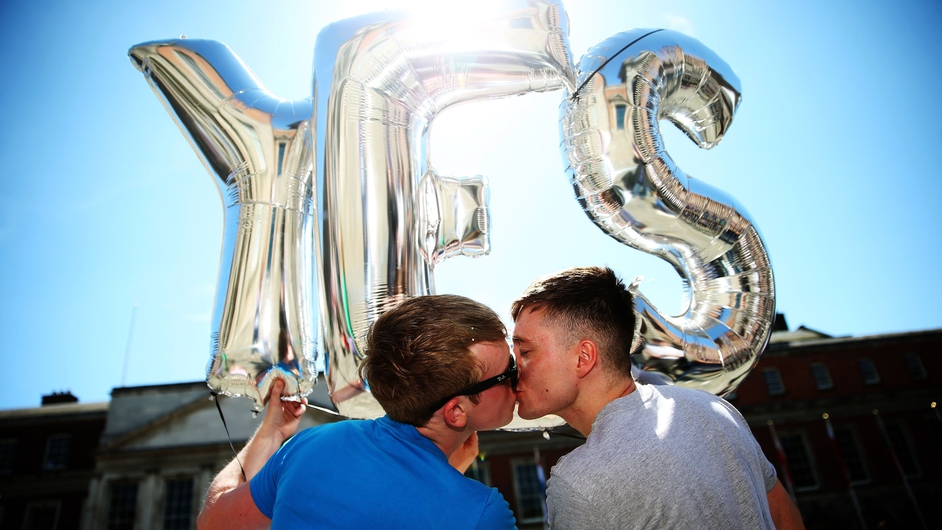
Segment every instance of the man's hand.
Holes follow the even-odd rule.
[[[478,436],[477,432],[473,432],[470,437],[449,456],[449,464],[463,474],[469,468],[479,453]]]
[[[267,407],[263,421],[256,436],[264,436],[276,439],[279,444],[293,436],[297,429],[301,417],[305,411],[307,401],[304,397],[299,401],[288,401],[280,399],[285,387],[285,380],[278,378],[271,384],[269,394],[266,399]]]
[[[247,443],[243,464],[247,479],[251,479],[264,465],[271,456],[289,438],[295,434],[301,417],[306,409],[306,398],[299,401],[285,401],[281,399],[286,384],[283,379],[277,378],[272,383],[266,400],[267,406],[262,422],[252,439]]]
[[[198,517],[197,525],[198,529],[223,529],[227,530],[267,528],[272,522],[259,511],[253,500],[248,482],[260,471],[271,456],[280,448],[281,444],[295,433],[306,407],[306,401],[283,401],[281,397],[285,387],[285,380],[278,378],[271,384],[267,402],[267,409],[261,425],[240,453],[239,457],[230,462],[215,478],[210,486],[202,509]]]

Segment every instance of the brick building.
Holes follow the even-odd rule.
[[[80,404],[69,391],[43,396],[42,407],[0,411],[0,529],[78,529],[90,482],[94,477],[99,440],[105,426],[109,403]]]
[[[942,417],[936,407],[942,388],[942,330],[934,330],[863,337],[833,338],[801,327],[798,331],[773,334],[773,340],[752,373],[728,399],[743,413],[769,460],[775,465],[784,484],[791,489],[808,528],[942,528]]]
[[[783,317],[763,357],[730,400],[744,415],[770,461],[776,466],[783,483],[793,492],[808,528],[934,528],[942,526],[942,418],[935,407],[942,384],[942,330],[862,337],[835,338],[803,328],[788,332]],[[114,388],[110,403],[79,404],[70,394],[46,395],[43,407],[0,412],[0,529],[191,529],[210,478],[233,457],[230,443],[204,382]],[[481,432],[482,457],[467,474],[497,488],[507,499],[521,529],[544,528],[543,482],[558,459],[583,442],[577,432],[564,426],[548,432]],[[241,447],[257,426],[246,399],[220,400],[236,450]],[[342,419],[325,410],[332,406],[322,383],[309,398],[313,405],[303,419],[302,428]]]

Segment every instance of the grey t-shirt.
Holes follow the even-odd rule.
[[[700,528],[763,528],[774,529],[766,495],[777,482],[774,467],[769,463],[740,413],[727,402],[706,392],[674,386],[638,385],[635,391],[608,404],[598,415],[586,443],[565,456],[553,467],[547,487],[547,499],[550,526],[555,529]]]

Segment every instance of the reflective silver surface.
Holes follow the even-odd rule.
[[[312,164],[311,100],[289,101],[273,96],[229,48],[212,40],[176,39],[139,44],[128,51],[132,62],[143,74],[215,179],[222,198],[225,215],[222,251],[212,324],[211,355],[207,370],[207,384],[221,394],[252,397],[258,410],[274,376],[280,374],[287,380],[286,390],[295,400],[310,392],[316,380],[313,304],[313,244],[314,216]]]
[[[260,404],[274,373],[286,374],[294,399],[310,392],[315,380],[314,284],[317,280],[322,341],[332,402],[347,417],[373,418],[384,413],[357,375],[363,337],[377,316],[409,297],[434,293],[434,265],[453,255],[480,256],[489,252],[487,178],[440,176],[429,163],[428,128],[439,112],[458,103],[566,88],[561,111],[562,146],[578,201],[591,220],[616,240],[669,261],[687,281],[691,297],[684,314],[666,317],[637,293],[640,339],[634,354],[643,381],[669,380],[722,395],[731,391],[749,373],[768,340],[774,313],[774,285],[768,255],[749,214],[728,195],[686,175],[667,155],[658,126],[663,118],[673,122],[701,147],[710,148],[723,138],[740,100],[739,82],[726,63],[694,39],[666,30],[632,30],[613,36],[587,52],[576,70],[570,57],[567,16],[559,0],[510,0],[505,10],[482,19],[431,21],[402,12],[376,13],[337,22],[319,32],[315,53],[313,98],[292,102],[274,97],[228,47],[215,41],[173,40],[135,45],[129,53],[217,181],[226,214],[207,383],[220,393],[249,396]],[[525,422],[517,418],[510,428],[537,428],[561,424],[556,416]]]
[[[457,19],[433,22],[402,12],[376,13],[337,22],[319,32],[315,49],[315,95],[317,206],[318,215],[317,256],[323,351],[327,354],[327,377],[333,401],[344,416],[375,417],[384,413],[357,376],[362,344],[371,323],[383,312],[410,297],[434,293],[433,266],[452,254],[477,256],[488,253],[487,189],[483,177],[458,179],[438,175],[429,163],[428,138],[429,124],[443,109],[458,103],[565,88],[572,78],[566,13],[558,1],[515,1],[499,13],[489,13],[485,19],[475,19],[472,10]]]
[[[561,104],[561,133],[568,174],[580,205],[598,227],[620,242],[669,261],[684,278],[691,294],[685,313],[674,317],[662,314],[635,289],[641,336],[633,358],[644,371],[660,373],[679,384],[723,395],[734,390],[755,364],[768,341],[774,316],[774,283],[768,254],[750,215],[729,195],[691,177],[673,163],[664,146],[660,132],[660,120],[669,120],[702,148],[710,148],[722,139],[740,101],[739,81],[728,65],[698,41],[673,31],[636,29],[620,33],[589,50],[580,61],[577,91]]]

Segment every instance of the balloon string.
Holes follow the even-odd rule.
[[[548,439],[550,435],[557,435],[570,438],[586,441],[586,437],[579,434],[572,434],[560,431],[556,431],[547,429],[543,431],[544,433],[544,437]]]
[[[612,60],[625,50],[639,41],[656,32],[663,31],[663,29],[658,29],[647,33],[637,38],[625,46],[615,54],[613,54],[588,76],[573,94],[570,99],[574,100],[578,97],[579,93],[593,77],[598,72]]]
[[[225,419],[219,403],[218,394],[215,392],[211,392],[212,400],[215,402],[217,410],[226,432],[228,441],[231,448],[239,465],[243,480],[247,482],[247,478],[237,452],[235,451]]]

